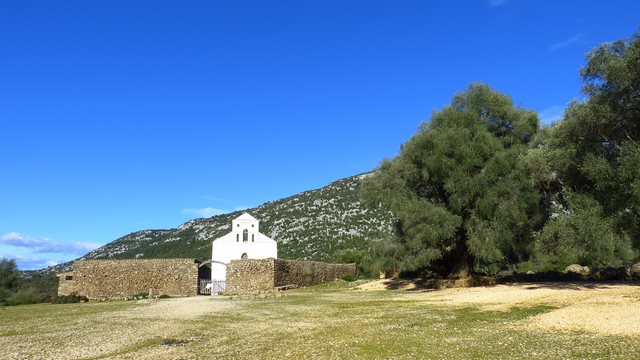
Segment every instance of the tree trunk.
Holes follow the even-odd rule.
[[[458,234],[455,248],[450,253],[446,260],[446,264],[449,270],[448,278],[455,279],[468,277],[471,273],[473,268],[472,264],[473,264],[472,256],[467,247],[466,241],[467,235],[465,232],[463,226],[458,230]]]
[[[459,279],[457,278],[464,278],[469,276],[471,272],[471,267],[469,257],[464,255],[454,260],[453,266],[447,278]]]

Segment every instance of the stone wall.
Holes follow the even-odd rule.
[[[276,287],[289,285],[298,286],[306,286],[336,280],[348,275],[356,277],[356,264],[333,264],[310,261],[277,259],[269,258],[270,259],[240,260],[234,260],[227,266],[226,285],[224,293],[228,295],[245,294],[253,294],[265,291],[273,291]]]
[[[305,286],[318,284],[343,278],[348,275],[352,277],[356,276],[356,268],[355,264],[337,264],[312,261],[275,259],[275,287],[290,285]]]
[[[83,260],[74,262],[71,285],[65,284],[64,277],[60,277],[60,286],[59,291],[71,292],[86,296],[90,299],[117,298],[124,298],[141,293],[147,293],[153,288],[153,293],[159,295],[164,294],[172,296],[197,296],[198,268],[199,263],[192,259],[127,259],[125,260]]]
[[[58,280],[58,296],[63,296],[70,295],[73,291],[73,273],[71,272],[64,272],[66,273],[61,273],[57,274]]]
[[[274,290],[274,258],[265,259],[233,260],[227,265],[226,276],[226,281],[224,294],[251,294],[266,291]]]

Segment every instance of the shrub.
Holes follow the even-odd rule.
[[[46,302],[52,300],[45,294],[44,294],[35,288],[29,288],[25,289],[21,289],[12,295],[7,299],[7,305],[16,305],[33,304]]]
[[[82,301],[83,302],[88,302],[89,300],[86,296],[82,296],[75,294],[71,294],[69,295],[56,297],[53,301],[53,303],[58,304],[78,303]]]
[[[353,276],[351,275],[346,275],[342,277],[342,280],[349,282],[353,281],[355,280]]]
[[[158,296],[158,299],[167,299],[172,297],[170,296],[165,294],[161,294],[163,295]]]
[[[356,263],[358,277],[371,278],[375,278],[378,274],[379,269],[375,265],[369,250],[352,249],[345,249],[336,252],[331,260],[332,262],[341,263]]]
[[[7,304],[7,300],[12,296],[13,292],[7,289],[1,288],[0,289],[0,304]]]
[[[19,272],[15,260],[6,258],[2,257],[4,258],[0,258],[0,288],[9,289],[13,289],[18,286],[19,278]]]

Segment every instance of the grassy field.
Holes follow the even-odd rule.
[[[559,301],[525,291],[526,301],[519,300],[492,309],[482,297],[502,288],[485,288],[479,292],[429,291],[359,291],[344,283],[333,283],[289,292],[283,297],[245,299],[211,298],[206,297],[139,302],[117,302],[59,305],[37,305],[10,307],[0,310],[0,348],[5,349],[2,358],[132,358],[280,358],[343,358],[452,359],[577,358],[637,358],[640,353],[640,339],[636,332],[628,334],[609,334],[583,330],[562,330],[531,326],[532,320],[571,305],[565,300],[578,295],[571,290]],[[632,302],[639,293],[632,287],[625,293]],[[577,289],[583,298],[597,289]],[[456,301],[456,296],[468,298],[473,301]],[[517,294],[519,290],[510,288],[508,294]],[[557,294],[547,288],[543,294]]]

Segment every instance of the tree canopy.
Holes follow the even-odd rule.
[[[537,211],[538,195],[534,182],[527,178],[520,163],[529,143],[538,130],[538,118],[535,112],[515,107],[510,98],[494,91],[486,85],[474,84],[453,98],[452,104],[433,114],[429,122],[422,124],[418,132],[404,145],[396,158],[384,161],[374,176],[369,178],[363,186],[363,195],[370,205],[380,205],[390,209],[396,219],[396,237],[391,242],[381,245],[386,268],[413,270],[430,266],[453,275],[464,275],[471,267],[495,271],[507,263],[519,260],[526,252],[532,237],[532,230],[539,221]]]
[[[435,270],[444,275],[462,275],[469,269],[489,273],[529,259],[539,264],[559,267],[574,263],[595,266],[615,266],[628,263],[636,258],[640,247],[640,35],[629,39],[601,45],[591,52],[581,73],[586,100],[569,104],[562,121],[541,129],[535,112],[514,106],[510,98],[493,90],[488,85],[474,84],[454,97],[451,104],[436,112],[401,149],[397,157],[385,161],[364,184],[362,195],[369,205],[390,210],[395,219],[395,236],[377,244],[381,267],[390,270]]]
[[[549,263],[562,264],[577,262],[594,266],[610,264],[617,265],[630,261],[635,256],[634,249],[640,248],[640,38],[637,34],[632,39],[600,45],[587,56],[587,63],[580,73],[584,82],[583,91],[588,97],[588,101],[571,103],[567,109],[563,120],[552,127],[546,142],[539,147],[548,165],[546,171],[553,175],[556,189],[555,199],[552,203],[551,216],[544,229],[536,235],[536,253],[539,258]]]

